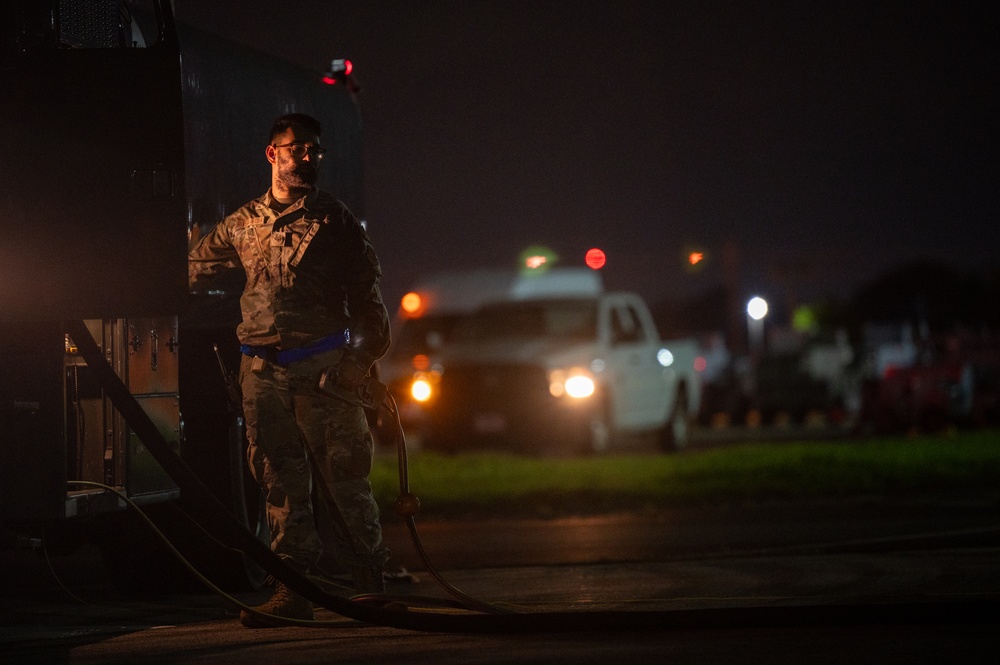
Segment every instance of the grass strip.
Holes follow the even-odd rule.
[[[418,452],[409,455],[409,487],[421,500],[423,516],[553,516],[639,510],[682,504],[713,504],[775,500],[791,500],[948,492],[991,492],[1000,490],[1000,431],[978,431],[936,436],[739,444],[721,448],[692,449],[681,454],[628,454],[558,459],[484,453],[449,456]],[[398,492],[398,472],[394,457],[379,458],[371,476],[374,492],[383,511],[390,511]]]

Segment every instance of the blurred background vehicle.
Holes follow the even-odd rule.
[[[666,448],[682,447],[688,443],[690,420],[701,400],[695,361],[699,352],[693,339],[662,343],[646,304],[635,294],[605,292],[598,272],[582,268],[555,268],[539,273],[458,273],[435,277],[405,297],[395,348],[379,367],[383,379],[390,385],[410,433],[423,447],[450,452],[488,448],[508,449],[537,454],[560,452],[603,452],[628,443],[630,434],[655,431]],[[427,309],[413,308],[416,293]]]

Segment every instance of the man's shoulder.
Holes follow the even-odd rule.
[[[268,198],[266,194],[253,199],[247,202],[226,216],[226,220],[237,220],[252,217],[260,217],[268,207]]]
[[[323,190],[317,190],[315,199],[311,201],[309,207],[323,210],[331,212],[335,210],[350,214],[350,211],[345,203],[330,193]]]
[[[343,224],[347,224],[356,223],[357,221],[354,215],[344,202],[327,192],[318,189],[315,198],[307,203],[307,207],[309,212],[325,218],[329,221],[337,221]]]

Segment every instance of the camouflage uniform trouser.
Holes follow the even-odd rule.
[[[382,565],[389,557],[389,551],[383,547],[378,507],[373,497],[369,478],[373,457],[373,440],[362,408],[318,392],[318,379],[322,370],[338,363],[344,351],[336,350],[297,362],[285,368],[265,362],[260,372],[250,371],[252,358],[243,356],[240,377],[248,443],[248,460],[253,475],[264,491],[273,552],[308,567],[315,565],[326,547],[331,550],[338,563],[347,566]],[[326,502],[330,510],[314,510],[313,499]],[[323,543],[319,533],[334,535]],[[333,524],[316,524],[327,517]]]

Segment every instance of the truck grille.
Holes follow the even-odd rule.
[[[549,398],[547,376],[542,368],[529,365],[468,365],[470,366],[449,367],[441,378],[441,406],[449,411],[456,412],[487,409],[510,412],[539,407],[539,401]]]
[[[448,367],[442,375],[439,398],[431,413],[432,437],[449,450],[489,447],[514,448],[532,448],[536,446],[537,433],[550,399],[546,374],[540,367],[527,365],[467,365]]]
[[[517,364],[477,364],[459,366],[449,365],[441,377],[439,397],[429,411],[428,447],[454,451],[482,448],[514,450],[533,454],[557,449],[565,441],[572,442],[579,438],[581,424],[586,422],[586,410],[569,408],[551,395],[546,371],[537,365]]]

